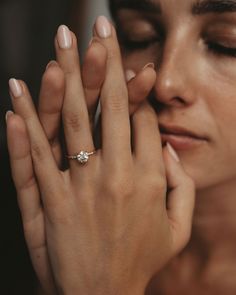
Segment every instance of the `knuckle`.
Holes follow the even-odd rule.
[[[119,112],[124,110],[127,109],[128,105],[124,98],[126,97],[126,93],[124,92],[120,93],[120,91],[120,90],[117,92],[115,91],[111,94],[109,94],[109,98],[105,101],[104,105],[105,109],[107,109],[115,112]],[[119,93],[120,94],[114,94],[117,93]]]
[[[24,182],[18,184],[18,189],[16,189],[20,192],[25,191],[35,186],[36,184],[36,180],[33,174],[31,174],[28,178],[24,180]]]
[[[118,57],[119,55],[117,49],[113,47],[110,47],[108,51],[107,56],[108,61],[109,61],[113,59]]]
[[[72,76],[77,77],[81,76],[80,75],[80,66],[78,62],[78,60],[74,60],[70,62],[66,65],[64,65],[63,70],[65,78],[69,78],[67,79],[74,77]]]
[[[68,66],[63,69],[64,71],[64,75],[68,77],[68,78],[73,75],[76,71],[75,67],[71,66]]]
[[[46,149],[44,146],[40,145],[37,143],[32,143],[31,148],[31,152],[33,159],[37,161],[41,161],[44,160],[46,153],[47,150]]]
[[[148,177],[147,177],[145,181],[145,185],[148,189],[149,193],[156,198],[156,197],[160,198],[161,197],[165,197],[167,188],[166,179],[165,181],[164,177],[155,177],[155,175],[153,175]]]
[[[165,199],[167,190],[167,184],[165,179],[159,176],[157,177],[156,178],[154,174],[153,175],[145,176],[139,183],[138,191],[145,195],[151,202],[151,200],[155,202],[158,200],[162,200]]]
[[[69,113],[64,116],[64,124],[70,128],[73,130],[71,131],[77,132],[81,130],[81,122],[82,118],[78,114],[71,112],[73,113]]]
[[[136,111],[133,116],[134,120],[142,120],[140,121],[145,122],[151,125],[157,124],[157,118],[155,113],[152,109],[144,107],[142,107]]]

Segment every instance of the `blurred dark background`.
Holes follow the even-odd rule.
[[[1,218],[0,255],[0,265],[1,269],[0,282],[0,295],[29,295],[33,294],[33,287],[35,282],[35,278],[27,252],[23,236],[20,216],[17,205],[15,192],[10,173],[6,143],[5,130],[5,115],[6,111],[11,109],[11,103],[8,92],[8,82],[9,78],[13,77],[25,80],[29,86],[35,101],[37,104],[37,94],[39,90],[41,77],[49,60],[54,59],[54,51],[53,46],[54,38],[57,28],[61,24],[66,24],[78,35],[80,40],[87,40],[84,36],[88,13],[87,5],[88,1],[82,0],[0,0],[0,37],[1,42],[0,51],[0,159],[0,214]]]

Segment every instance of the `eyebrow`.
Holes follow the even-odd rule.
[[[159,3],[155,3],[151,0],[119,0],[115,5],[116,9],[126,8],[129,9],[133,9],[138,11],[153,12],[151,13],[161,14],[161,7]]]
[[[192,14],[197,15],[205,14],[210,13],[219,13],[232,12],[236,12],[236,0],[197,0],[197,1],[192,7]],[[155,3],[154,1],[150,0],[118,0],[115,5],[116,9],[126,8],[129,9],[133,9],[138,11],[153,12],[151,13],[161,14],[162,12],[160,3]]]
[[[209,13],[219,13],[232,12],[236,12],[236,0],[198,0],[196,4],[193,5],[192,9],[192,13],[195,15],[197,15]]]

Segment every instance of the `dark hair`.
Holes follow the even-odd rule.
[[[114,20],[115,17],[115,10],[116,4],[114,0],[107,0],[109,9],[112,17],[113,17]]]

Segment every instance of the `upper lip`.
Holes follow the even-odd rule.
[[[165,125],[161,123],[159,123],[159,128],[161,133],[174,135],[185,136],[193,137],[194,138],[204,140],[208,140],[208,138],[206,136],[198,134],[198,133],[191,130],[189,130],[183,127],[175,125]]]

